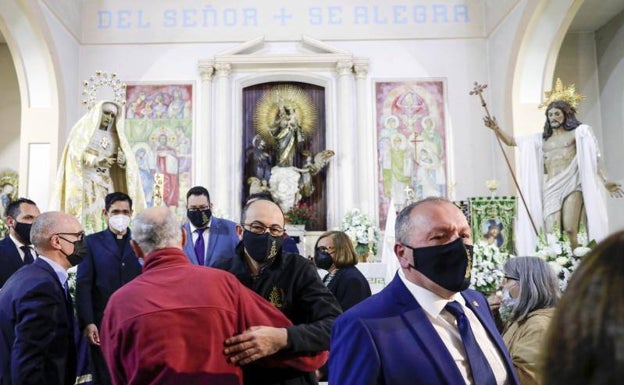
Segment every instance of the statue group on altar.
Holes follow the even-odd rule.
[[[249,185],[249,194],[268,192],[285,213],[303,198],[311,197],[315,189],[313,178],[327,165],[335,153],[331,150],[323,150],[313,154],[309,149],[308,138],[315,128],[316,111],[312,103],[302,89],[292,86],[280,86],[266,93],[259,103],[255,113],[256,134],[252,141],[253,176],[246,178]],[[304,160],[301,165],[296,165],[297,154]]]

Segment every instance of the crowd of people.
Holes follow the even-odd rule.
[[[427,198],[404,207],[397,217],[394,250],[400,266],[392,282],[373,297],[366,279],[355,266],[358,258],[346,233],[327,231],[316,240],[313,262],[284,246],[290,242],[281,208],[267,196],[253,197],[244,205],[239,223],[212,216],[210,194],[198,185],[187,192],[187,222],[182,224],[168,207],[152,207],[134,215],[132,197],[119,191],[107,194],[103,201],[106,229],[85,236],[83,225],[72,215],[60,211],[40,212],[35,202],[22,198],[6,206],[6,219],[10,232],[0,245],[0,384],[74,384],[79,374],[90,373],[93,384],[315,384],[326,379],[331,384],[612,384],[624,379],[622,360],[624,314],[617,300],[624,285],[624,231],[608,238],[584,258],[561,300],[556,277],[548,264],[538,257],[514,257],[503,266],[502,296],[488,300],[480,293],[469,289],[472,260],[472,233],[465,216],[453,203],[442,198]],[[68,268],[77,265],[74,304],[68,291]],[[79,336],[86,340],[88,362],[81,362]],[[494,313],[503,321],[498,328]]]

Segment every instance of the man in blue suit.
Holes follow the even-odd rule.
[[[353,307],[337,319],[332,330],[329,364],[329,384],[354,385],[390,384],[394,385],[445,384],[451,385],[460,384],[519,384],[508,352],[497,330],[486,300],[481,293],[468,289],[472,264],[472,238],[470,228],[464,215],[454,204],[442,198],[428,198],[405,207],[397,217],[395,229],[396,242],[394,250],[401,267],[392,282],[379,293]]]
[[[13,273],[26,264],[32,263],[36,254],[30,240],[30,232],[33,221],[41,214],[36,204],[32,200],[24,198],[20,198],[7,206],[5,214],[6,219],[6,223],[9,228],[9,235],[0,241],[0,289]]]
[[[108,229],[85,237],[87,251],[84,261],[78,266],[76,284],[76,307],[79,325],[90,345],[90,355],[94,378],[94,385],[111,385],[111,380],[100,346],[99,330],[105,308],[111,295],[122,286],[141,274],[142,268],[135,254],[130,245],[131,235],[128,227],[132,213],[132,199],[126,194],[119,191],[106,195],[104,214]]]
[[[59,212],[48,212],[40,215],[33,224],[31,239],[39,255],[35,262],[24,267],[11,276],[0,292],[0,385],[70,385],[76,382],[76,348],[74,340],[74,320],[71,298],[66,287],[68,276],[67,270],[81,261],[84,256],[82,225],[72,216]]]
[[[223,219],[212,216],[210,197],[207,189],[201,186],[194,186],[187,193],[187,215],[188,221],[183,226],[187,234],[184,251],[191,263],[206,266],[213,266],[220,260],[232,258],[235,254],[235,249],[239,241],[236,231],[236,223],[227,219]]]

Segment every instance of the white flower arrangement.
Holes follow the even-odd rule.
[[[340,230],[346,233],[352,241],[358,255],[363,255],[371,252],[373,256],[377,255],[377,248],[380,235],[380,232],[378,227],[374,225],[371,219],[368,215],[361,213],[359,209],[351,209],[345,216],[340,225]]]
[[[579,232],[577,239],[579,246],[572,250],[570,243],[567,239],[556,234],[546,234],[545,240],[543,236],[539,238],[537,247],[536,256],[545,260],[555,272],[559,280],[560,291],[564,291],[573,272],[575,271],[583,257],[590,251],[592,246],[595,242],[588,242],[586,232]]]
[[[471,273],[471,284],[470,288],[481,292],[487,296],[497,291],[502,282],[504,275],[503,270],[503,266],[510,256],[508,253],[503,252],[494,244],[489,244],[484,241],[480,241],[473,245],[473,263]]]

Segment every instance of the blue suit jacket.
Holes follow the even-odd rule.
[[[0,385],[24,385],[28,384],[47,385],[65,385],[74,384],[76,377],[76,350],[74,342],[73,309],[56,274],[50,265],[40,258],[31,264],[24,267],[11,276],[0,292]]]
[[[76,308],[81,331],[86,325],[93,323],[99,328],[105,307],[111,295],[119,288],[142,273],[142,267],[130,245],[130,229],[123,241],[123,250],[119,248],[115,236],[110,230],[106,230],[87,236],[85,240],[87,251],[84,260],[78,265],[76,283]]]
[[[452,357],[429,320],[425,312],[405,286],[397,274],[391,283],[379,293],[365,300],[352,308],[337,319],[332,330],[329,364],[329,383],[344,385],[369,385],[376,384],[399,385],[420,385],[463,384],[464,381]],[[469,289],[461,293],[466,300],[466,304],[480,320],[495,345],[502,354],[511,384],[519,384],[509,354],[497,329],[485,298],[479,293]]]
[[[1,288],[11,275],[24,265],[24,263],[15,244],[8,235],[0,241],[0,286]]]
[[[204,266],[214,266],[219,260],[233,258],[235,255],[235,249],[239,241],[239,239],[235,229],[236,223],[226,219],[212,217],[210,227],[208,243],[205,254],[204,261]],[[197,265],[198,261],[195,254],[193,241],[189,223],[188,222],[183,225],[187,235],[186,242],[184,246],[184,252],[192,263]]]

